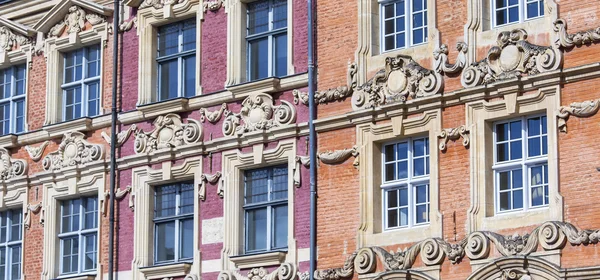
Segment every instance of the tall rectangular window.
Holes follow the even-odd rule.
[[[409,0],[391,1],[388,0],[384,1],[380,1],[380,11],[381,45],[382,52],[409,47],[427,42],[427,0]]]
[[[15,210],[11,210],[0,212],[0,279],[4,279],[17,280],[21,279],[22,238],[22,212],[16,209]]]
[[[492,9],[494,26],[500,26],[508,24],[522,22],[529,19],[540,17],[544,15],[544,0],[492,0]]]
[[[245,217],[245,250],[247,253],[268,251],[287,248],[288,228],[288,168],[285,166],[277,166],[273,167],[245,171],[244,177],[245,187],[244,203]]]
[[[11,133],[20,133],[25,131],[25,102],[26,80],[26,69],[25,64],[4,69],[0,69],[0,135],[5,135]]]
[[[281,77],[287,75],[287,0],[264,0],[254,2],[247,4],[247,52],[248,80],[255,80],[273,76]]]
[[[429,211],[430,207],[429,186],[429,177],[430,171],[429,164],[430,160],[429,149],[429,142],[428,138],[416,138],[390,144],[384,145],[382,158],[383,168],[383,182],[381,186],[383,193],[383,205],[384,219],[383,223],[386,230],[414,226],[429,223]]]
[[[184,21],[163,26],[158,29],[158,46],[157,51],[158,77],[158,101],[166,100],[181,97],[193,97],[196,93],[196,19],[192,18]]]
[[[64,57],[64,66],[62,90],[63,90],[63,120],[66,121],[76,119],[82,117],[92,117],[99,114],[100,106],[100,66],[101,54],[99,45],[95,45],[79,49],[65,54]]]
[[[98,237],[98,209],[97,198],[93,197],[81,198],[63,201],[61,207],[61,219],[60,232],[58,236],[60,241],[60,275],[73,274],[78,274],[95,270],[97,263]]]
[[[155,189],[154,218],[155,232],[154,236],[155,252],[155,263],[179,262],[193,259],[193,254],[194,206],[194,187],[193,183],[176,183],[157,187]]]
[[[534,116],[494,124],[494,163],[493,168],[495,181],[496,212],[500,213],[509,211],[526,210],[532,208],[545,206],[549,204],[548,187],[548,156],[547,116]]]

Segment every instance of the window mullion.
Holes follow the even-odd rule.
[[[266,236],[267,234],[267,251],[270,251],[272,248],[272,236],[273,230],[272,215],[273,207],[272,209],[271,205],[268,205],[266,211],[267,209],[267,224],[268,230]]]

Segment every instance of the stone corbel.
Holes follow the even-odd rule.
[[[468,47],[465,42],[458,42],[456,46],[458,51],[458,55],[455,64],[449,64],[448,53],[448,47],[446,44],[442,44],[438,49],[434,50],[433,55],[435,59],[435,71],[442,74],[453,74],[457,73],[463,69],[466,65],[467,61],[467,56]]]
[[[558,127],[559,131],[566,133],[567,129],[566,123],[570,116],[572,115],[579,118],[585,118],[590,117],[594,115],[599,111],[600,107],[600,99],[596,100],[592,100],[581,102],[576,102],[572,103],[568,106],[561,106],[557,114],[558,120]]]
[[[105,217],[108,212],[108,205],[107,201],[110,197],[110,193],[109,191],[105,191],[103,199],[101,201],[101,214]],[[122,190],[119,187],[115,192],[115,198],[116,200],[120,200],[124,198],[126,194],[131,192],[132,188],[131,186],[127,186],[126,188]]]
[[[137,130],[137,128],[136,124],[132,124],[127,130],[122,131],[117,134],[117,140],[116,147],[120,147],[130,136],[131,134]],[[101,134],[102,137],[110,146],[111,142],[111,138],[106,132],[102,131]]]
[[[201,115],[200,120],[203,124],[206,120],[212,124],[214,124],[218,122],[221,118],[223,114],[226,110],[228,105],[224,102],[218,110],[210,112],[206,108],[202,108],[199,110]]]
[[[456,141],[462,137],[463,139],[462,143],[466,148],[470,142],[469,134],[469,130],[463,125],[455,128],[447,129],[442,130],[437,136],[442,139],[439,145],[439,149],[442,151],[446,151],[448,141],[453,140],[451,141]]]
[[[570,49],[576,46],[579,47],[583,45],[588,45],[600,41],[600,27],[584,31],[579,32],[572,34],[567,34],[567,22],[563,19],[558,19],[554,22],[554,26],[555,38],[554,45],[559,48]]]
[[[203,8],[203,12],[205,13],[208,11],[217,12],[223,5],[224,0],[213,0],[211,1],[204,1]]]
[[[316,104],[325,104],[337,101],[343,100],[352,95],[357,85],[356,75],[357,67],[356,63],[348,63],[347,80],[347,85],[334,88],[328,89],[324,91],[316,91],[314,96]],[[308,93],[303,92],[296,90],[293,91],[294,99],[294,103],[297,104],[301,103],[308,106]]]
[[[351,157],[355,157],[353,164],[354,168],[358,168],[359,164],[359,159],[358,155],[359,155],[358,147],[355,146],[350,149],[337,150],[333,151],[328,151],[320,153],[318,155],[319,160],[324,164],[330,165],[334,165],[339,164],[345,161]]]
[[[218,190],[222,190],[223,189],[222,184],[222,180],[220,180],[221,176],[222,176],[221,172],[218,171],[214,174],[206,174],[206,173],[201,175],[201,184],[198,193],[199,198],[203,201],[205,201],[206,197],[206,187],[207,183],[209,183],[214,184],[218,182],[219,183]],[[219,194],[219,191],[216,193]]]
[[[42,208],[42,204],[41,202],[37,202],[39,203],[33,205],[29,204],[27,205],[25,214],[23,220],[24,225],[26,229],[30,229],[31,223],[31,215],[39,213]]]
[[[25,146],[25,150],[27,151],[31,159],[36,162],[40,160],[46,147],[48,146],[50,142],[48,141],[44,141],[40,146],[36,147],[29,146]]]
[[[137,17],[133,17],[131,20],[124,22],[119,25],[119,32],[126,32],[130,30],[134,27],[136,27],[137,30]]]
[[[310,165],[310,157],[306,156],[296,156],[295,159],[295,164],[293,176],[294,182],[294,186],[299,187],[300,187],[301,183],[301,175],[300,173],[301,165],[305,167],[309,167]]]

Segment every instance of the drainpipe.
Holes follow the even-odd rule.
[[[118,44],[120,6],[119,5],[119,0],[114,0],[113,5],[113,45],[112,90],[111,126],[110,157],[110,176],[109,205],[109,232],[108,265],[108,280],[113,280],[114,272],[114,221],[115,219],[114,206],[116,172],[116,145],[117,139],[116,135],[117,117],[117,106],[118,60],[118,55],[119,51]]]
[[[317,195],[317,174],[316,133],[314,123],[317,113],[314,95],[315,93],[315,69],[314,46],[314,29],[313,25],[314,19],[314,7],[313,0],[307,0],[308,6],[308,14],[307,18],[308,22],[308,67],[309,123],[309,146],[310,168],[310,265],[309,272],[310,280],[314,280],[314,272],[316,269],[316,261],[317,257],[316,246],[316,241]]]

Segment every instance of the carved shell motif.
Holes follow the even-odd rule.
[[[176,114],[171,113],[166,115],[158,117],[153,123],[154,127],[153,131],[145,132],[140,129],[135,131],[135,153],[147,153],[166,148],[171,148],[197,142],[202,139],[202,128],[198,122],[189,118],[187,123],[183,123],[180,116]]]
[[[0,148],[0,180],[6,180],[14,178],[20,176],[24,175],[27,169],[27,165],[26,161],[18,159],[12,159],[9,154],[7,150],[3,148]]]
[[[296,114],[295,107],[287,101],[281,101],[281,105],[275,107],[271,96],[266,94],[257,94],[247,97],[242,103],[242,108],[239,113],[234,113],[230,111],[225,112],[226,119],[223,123],[222,131],[225,136],[243,135],[245,133],[260,130],[268,130],[274,127],[290,124],[295,122]]]
[[[44,170],[59,170],[65,167],[76,166],[98,160],[103,156],[103,150],[101,145],[91,144],[84,140],[84,134],[77,132],[69,132],[64,135],[62,141],[59,146],[57,151],[51,152],[44,158],[42,163]]]

